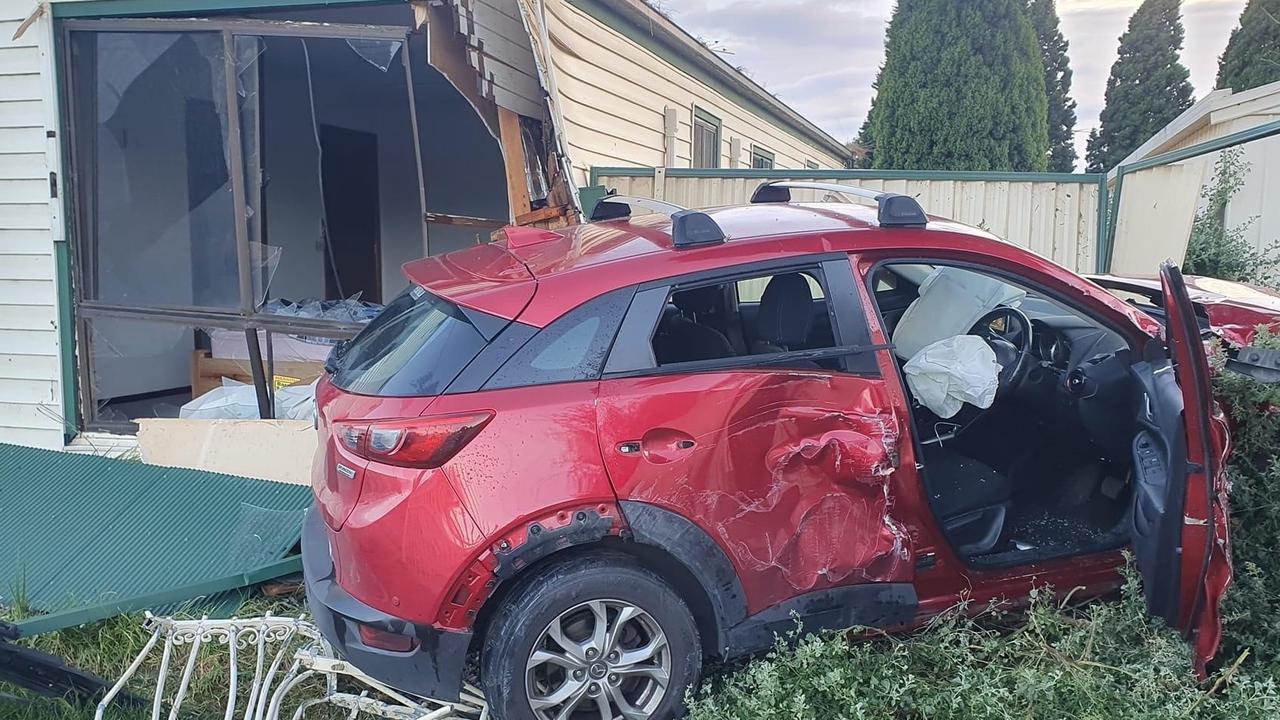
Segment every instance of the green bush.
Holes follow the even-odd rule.
[[[1280,385],[1263,385],[1236,373],[1218,372],[1217,392],[1234,419],[1232,458],[1228,468],[1231,486],[1232,550],[1236,579],[1226,601],[1224,654],[1232,654],[1250,648],[1257,663],[1263,666],[1275,677],[1280,678],[1280,558],[1275,551],[1280,536]],[[1280,335],[1263,331],[1254,338],[1253,345],[1280,349]],[[1220,365],[1223,359],[1220,355],[1214,360]]]
[[[691,704],[691,720],[720,720],[896,718],[900,720],[966,718],[1122,718],[1162,720],[1169,718],[1280,718],[1280,694],[1273,678],[1253,675],[1235,666],[1221,672],[1212,685],[1198,685],[1192,673],[1190,649],[1178,634],[1148,619],[1137,580],[1130,576],[1119,603],[1098,602],[1070,612],[1059,607],[1048,590],[1037,591],[1026,614],[1013,618],[989,617],[970,620],[957,610],[940,617],[926,630],[912,637],[850,644],[841,633],[803,639],[794,650],[779,649],[706,688]]]

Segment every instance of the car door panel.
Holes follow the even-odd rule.
[[[909,533],[893,513],[889,485],[898,463],[898,450],[904,429],[872,353],[852,354],[838,361],[848,372],[820,368],[812,361],[753,366],[748,359],[727,359],[742,366],[653,367],[649,329],[670,288],[664,286],[638,291],[607,364],[598,402],[598,431],[606,467],[620,501],[652,504],[688,518],[717,543],[739,576],[751,615],[801,596],[867,583],[912,583],[915,573]],[[792,260],[761,270],[764,275],[802,271],[822,283],[824,299],[815,301],[835,344],[868,346],[869,331],[847,255],[802,262]],[[729,268],[721,280],[731,282],[742,274]],[[906,613],[915,612],[914,594]]]
[[[1215,653],[1221,638],[1220,601],[1231,579],[1225,470],[1228,448],[1226,423],[1212,396],[1209,366],[1194,311],[1179,269],[1167,261],[1160,271],[1167,317],[1164,349],[1153,345],[1133,371],[1140,385],[1137,414],[1140,429],[1133,443],[1136,485],[1133,519],[1133,541],[1138,569],[1142,573],[1149,611],[1181,629],[1192,640],[1200,673]]]
[[[813,370],[746,370],[613,379],[602,382],[598,417],[603,455],[619,500],[652,503],[692,520],[717,541],[735,567],[748,598],[748,612],[755,613],[801,594],[834,587],[870,582],[911,582],[914,568],[908,535],[891,513],[888,480],[895,467],[901,428],[887,406],[882,380]]]

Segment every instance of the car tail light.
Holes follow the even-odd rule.
[[[357,623],[361,642],[366,646],[393,652],[408,652],[414,650],[417,645],[416,640],[412,637],[390,632],[368,625]]]
[[[476,413],[368,423],[334,422],[334,434],[345,448],[363,458],[394,465],[419,468],[438,468],[453,457],[483,429],[495,414],[490,411]]]

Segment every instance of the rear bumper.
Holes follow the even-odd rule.
[[[382,612],[361,602],[347,593],[336,583],[327,528],[318,509],[313,507],[305,520],[302,537],[304,578],[308,603],[315,623],[325,637],[342,657],[373,678],[399,690],[443,701],[459,701],[463,671],[472,633],[452,632],[410,622]],[[408,652],[393,652],[367,646],[361,641],[358,628],[359,624],[414,638],[416,642],[415,649]]]

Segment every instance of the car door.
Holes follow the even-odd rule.
[[[908,621],[915,611],[913,553],[904,525],[894,518],[888,490],[904,428],[893,412],[869,344],[869,335],[846,255],[816,261],[740,268],[655,284],[637,293],[607,363],[598,401],[598,431],[606,467],[624,509],[637,503],[657,507],[688,520],[715,543],[731,564],[745,594],[748,615],[790,606],[802,615],[834,608],[796,598],[844,604],[819,624],[878,623],[879,618],[848,613],[850,601],[838,589],[873,583],[898,588],[896,621]],[[731,315],[727,322],[742,321],[743,313],[733,313],[735,287],[761,281],[788,286],[801,297],[782,313],[780,295],[767,288],[754,316],[757,352],[658,365],[652,346],[655,336],[677,311],[673,295],[718,284],[727,294],[724,311],[707,309],[703,316]],[[828,328],[816,312],[818,326],[799,333],[794,325],[804,325],[804,282],[784,282],[776,279],[799,273],[821,285],[808,302],[829,307]],[[782,622],[795,623],[785,611]]]
[[[1137,565],[1142,577],[1149,611],[1182,630],[1193,644],[1200,672],[1214,655],[1221,639],[1220,601],[1231,579],[1230,551],[1227,517],[1227,489],[1224,471],[1228,437],[1225,421],[1213,400],[1209,367],[1201,335],[1181,272],[1171,261],[1163,263],[1160,272],[1166,318],[1164,346],[1152,342],[1143,361],[1133,367],[1140,386],[1137,412],[1139,429],[1134,441],[1135,501],[1133,512],[1133,542]]]

